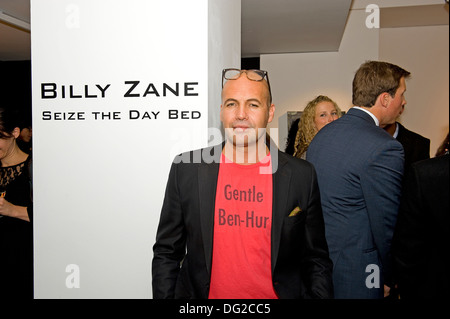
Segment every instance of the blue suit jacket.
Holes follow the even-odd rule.
[[[383,284],[389,285],[391,273],[391,243],[400,201],[404,161],[404,154],[402,145],[381,128],[377,127],[373,119],[364,111],[352,108],[341,118],[329,124],[319,131],[308,148],[307,158],[316,168],[325,223],[326,237],[331,258],[334,264],[333,279],[336,298],[381,298],[383,294]]]

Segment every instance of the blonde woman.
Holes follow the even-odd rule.
[[[294,152],[293,156],[304,159],[306,158],[306,152],[310,143],[319,130],[329,123],[341,117],[342,113],[337,104],[327,96],[320,95],[308,103],[303,112],[299,123],[294,145]]]

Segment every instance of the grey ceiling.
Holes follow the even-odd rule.
[[[261,54],[303,52],[337,51],[339,47],[352,1],[348,0],[242,0],[242,44],[241,48],[243,57],[253,57]],[[0,20],[0,61],[11,60],[30,60],[30,32],[12,26]],[[21,20],[30,22],[30,0],[0,0],[0,11]]]
[[[261,54],[303,52],[337,51],[341,41],[352,0],[242,0],[242,44],[241,48],[243,57],[259,56]]]

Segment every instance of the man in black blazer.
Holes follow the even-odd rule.
[[[398,141],[402,144],[404,152],[404,172],[408,171],[413,163],[430,158],[430,140],[426,138],[419,134],[405,128],[402,124],[397,121],[387,125],[382,128],[385,130]],[[390,292],[389,298],[394,299],[398,299],[397,279],[394,276],[393,281],[392,288]],[[402,113],[404,109],[403,107],[401,113]],[[406,182],[404,180],[403,184]]]
[[[388,125],[384,128],[387,132],[399,141],[402,145],[404,150],[405,162],[405,168],[409,168],[411,164],[416,162],[430,158],[430,139],[426,138],[419,134],[409,130],[400,123],[396,121],[396,122]]]
[[[444,155],[415,163],[407,170],[398,219],[394,234],[392,248],[400,299],[448,299],[450,295],[450,276],[448,270],[447,256],[448,246],[448,234],[450,233],[449,176],[450,161],[448,152]]]
[[[171,167],[155,243],[152,270],[153,298],[265,298],[333,298],[333,292],[331,276],[332,266],[325,237],[323,219],[315,171],[311,164],[280,152],[270,139],[266,139],[265,128],[273,118],[275,108],[271,101],[267,71],[226,69],[223,73],[222,103],[220,117],[226,132],[224,144],[182,154],[177,157]],[[250,170],[265,161],[269,161],[271,169],[258,176],[243,174],[221,175],[228,162],[237,170],[246,169]],[[231,178],[237,182],[249,177],[253,180],[265,180],[264,184],[257,182],[245,192],[231,189],[231,183],[222,188],[221,178]],[[258,219],[259,210],[245,210],[249,201],[262,202],[261,210],[268,210],[269,216]],[[233,213],[220,208],[218,198],[223,195],[228,202],[236,200]],[[219,251],[234,256],[249,251],[249,255],[237,262],[240,257],[224,259],[217,255]],[[257,241],[245,240],[248,230],[258,230]],[[266,283],[260,288],[267,293],[263,297],[253,288],[262,282]],[[253,277],[255,272],[264,274],[260,281]],[[271,189],[263,194],[259,189]],[[236,277],[244,280],[235,282]]]

